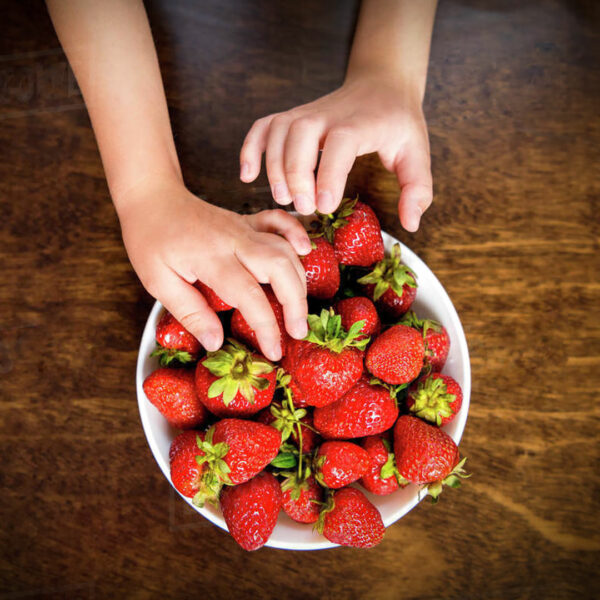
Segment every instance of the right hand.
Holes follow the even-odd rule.
[[[299,340],[307,334],[306,274],[297,255],[310,253],[310,241],[302,225],[292,216],[282,210],[268,210],[252,215],[241,215],[219,208],[201,200],[188,191],[181,182],[161,182],[136,186],[119,199],[119,214],[125,246],[132,264],[146,290],[160,301],[201,343],[209,351],[217,350],[223,344],[223,330],[219,319],[193,284],[198,280],[209,286],[228,304],[239,309],[248,323],[255,330],[262,353],[273,361],[279,360],[282,354],[280,333],[272,310],[260,284],[270,284],[279,302],[283,305],[285,326],[291,336]]]

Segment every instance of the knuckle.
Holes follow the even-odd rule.
[[[182,316],[178,320],[187,330],[191,331],[200,329],[204,325],[206,320],[204,312],[200,311],[196,311],[189,313]]]
[[[354,136],[356,132],[355,127],[349,124],[336,124],[329,130],[328,137],[339,138],[346,138]]]
[[[316,128],[319,122],[317,118],[312,116],[308,115],[296,118],[290,125],[290,132],[294,134],[303,134]]]

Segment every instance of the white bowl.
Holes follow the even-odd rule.
[[[402,261],[417,274],[418,290],[413,308],[420,318],[432,318],[442,323],[447,329],[451,342],[449,356],[443,372],[453,377],[461,386],[463,393],[463,405],[453,422],[443,427],[458,445],[466,425],[471,389],[470,363],[466,338],[457,313],[447,293],[437,278],[422,260],[402,243]],[[138,402],[143,428],[152,452],[165,477],[170,481],[169,456],[170,444],[179,431],[170,427],[166,420],[147,398],[143,390],[143,382],[148,375],[158,367],[157,359],[149,357],[155,346],[155,329],[162,312],[162,304],[156,302],[148,318],[141,342],[138,356],[136,378]],[[269,547],[292,550],[312,550],[332,548],[337,546],[312,530],[312,526],[295,522],[281,511],[277,524],[267,544]],[[380,511],[386,528],[412,510],[424,496],[416,485],[412,484],[387,496],[375,496],[361,488]],[[216,525],[227,531],[226,524],[219,510],[211,506],[200,508],[193,505],[190,498],[181,497],[198,512]],[[383,237],[387,253],[398,240],[384,232]]]

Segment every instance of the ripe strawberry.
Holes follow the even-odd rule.
[[[384,258],[378,262],[370,273],[358,279],[358,283],[365,285],[366,292],[383,312],[394,318],[401,316],[410,308],[417,294],[416,276],[412,270],[401,262],[401,249],[399,244],[394,244],[390,257]]]
[[[282,367],[288,374],[293,372],[301,356],[306,349],[311,347],[311,343],[305,340],[299,340],[289,337],[286,343],[284,354],[280,363]],[[296,408],[308,406],[303,393],[293,379],[288,375],[289,379],[286,384],[292,395],[294,405]]]
[[[314,463],[315,477],[319,484],[334,489],[341,488],[361,478],[367,471],[370,465],[370,459],[367,451],[354,443],[343,441],[327,441],[321,445],[315,456]]]
[[[157,348],[152,352],[151,356],[155,356],[159,358],[159,362],[162,367],[167,366],[172,363],[185,364],[196,360],[201,350],[201,346],[197,339],[180,324],[169,312],[165,312],[159,321],[156,330],[156,334]]]
[[[298,522],[305,523],[313,523],[317,522],[320,513],[323,496],[323,488],[318,484],[313,476],[310,476],[305,479],[299,480],[296,473],[290,473],[285,480],[281,483],[281,487],[283,495],[283,509],[289,517]]]
[[[424,354],[424,345],[422,337],[417,331],[405,325],[399,324],[388,329],[378,336],[366,352],[365,365],[368,371],[378,378],[387,383],[396,385],[410,382],[418,376],[423,366]]]
[[[308,315],[309,333],[306,339],[311,344],[302,346],[296,357],[288,367],[292,382],[296,384],[307,404],[313,406],[324,406],[337,400],[359,379],[363,371],[363,351],[370,338],[358,339],[363,322],[356,322],[347,332],[341,327],[341,317],[330,311],[323,310],[320,316]]]
[[[427,484],[427,492],[436,501],[442,490],[442,486],[459,487],[461,478],[468,477],[462,468],[467,458],[460,460],[458,447],[449,435],[443,430],[436,426],[428,424],[417,417],[404,415],[399,418],[394,428],[394,452],[399,475],[410,482],[418,484]]]
[[[223,515],[229,531],[238,544],[247,551],[255,550],[263,546],[268,540],[276,524],[278,515],[282,504],[282,494],[279,483],[273,475],[267,472],[263,472],[243,484],[232,487],[226,487],[221,494],[220,503]]]
[[[366,497],[360,490],[353,488],[342,488],[331,495],[326,506],[321,512],[316,528],[321,533],[330,541],[341,545],[359,548],[370,548],[381,542],[385,532],[385,528],[379,511]]]
[[[338,262],[332,245],[324,237],[319,237],[311,240],[312,249],[310,253],[300,258],[306,273],[307,292],[308,296],[323,299],[328,299],[333,297],[339,288],[340,284],[340,274]]]
[[[436,373],[442,370],[446,362],[449,353],[450,345],[450,339],[446,328],[436,321],[429,319],[419,319],[413,311],[409,311],[399,323],[413,327],[422,333],[424,339],[425,349],[425,368]]]
[[[193,430],[187,430],[178,435],[173,441],[171,445],[169,454],[170,464],[170,472],[171,480],[175,488],[183,495],[187,497],[193,497],[200,491],[202,475],[205,467],[197,462],[196,455],[201,457],[205,454],[199,447],[198,442],[198,438],[201,443],[204,439],[204,433]]]
[[[232,307],[223,301],[214,291],[214,290],[205,284],[199,281],[198,281],[193,285],[201,292],[211,309],[212,309],[216,312],[226,311],[232,309]]]
[[[406,406],[414,415],[437,425],[442,426],[452,421],[462,405],[462,391],[459,384],[451,376],[433,373],[418,381],[408,392],[406,400]]]
[[[260,352],[260,347],[255,332],[247,322],[239,310],[235,309],[232,314],[231,321],[231,331],[234,338]],[[289,338],[291,339],[285,328],[283,309],[282,305],[280,304],[270,286],[264,285],[263,290],[272,309],[280,331],[282,340],[282,352],[285,352],[286,344]]]
[[[361,329],[362,335],[358,339],[369,336],[375,336],[379,334],[381,327],[380,319],[374,304],[368,298],[357,296],[358,297],[347,298],[339,301],[335,306],[335,311],[342,317],[342,327],[347,330],[357,321],[364,321],[364,325]]]
[[[314,409],[314,423],[317,430],[327,439],[350,439],[380,433],[392,427],[398,416],[398,408],[395,400],[384,386],[376,385],[371,385],[367,379],[363,377],[345,394],[337,401],[326,406]]]
[[[224,483],[236,485],[249,480],[265,468],[277,456],[281,443],[281,433],[270,426],[243,419],[228,418],[219,421],[209,429],[203,441],[199,446],[203,453],[197,460],[199,464],[206,464],[202,477],[200,489],[194,498],[194,503],[201,506],[207,501],[215,502]]]
[[[271,363],[261,356],[250,352],[245,347],[234,340],[229,340],[228,344],[216,352],[209,352],[205,358],[198,362],[195,379],[198,396],[203,404],[216,416],[248,416],[256,413],[270,404],[275,390],[276,371]]]
[[[357,199],[352,200],[347,198],[343,200],[335,214],[325,215],[320,215],[322,229],[328,241],[333,243],[336,257],[340,264],[360,266],[370,266],[384,257],[384,248],[379,221],[371,208]]]
[[[156,407],[172,426],[181,429],[188,429],[198,427],[204,423],[208,415],[207,411],[197,395],[194,380],[194,372],[185,368],[159,368],[149,375],[143,383],[144,392],[152,404]]]
[[[397,474],[395,459],[386,436],[378,435],[374,435],[364,438],[361,442],[361,446],[366,450],[369,455],[371,462],[370,468],[358,482],[370,492],[377,495],[387,495],[395,491],[400,487]],[[402,487],[408,484],[403,482]]]

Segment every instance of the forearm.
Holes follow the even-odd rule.
[[[182,179],[169,120],[167,106],[155,48],[142,0],[47,0],[47,5],[58,36],[73,69],[87,106],[99,147],[112,197],[119,212],[129,189],[152,181]]]
[[[437,1],[433,0],[363,0],[347,73],[347,80],[365,76],[382,76],[391,82],[412,87],[421,101],[424,95],[431,37]]]

